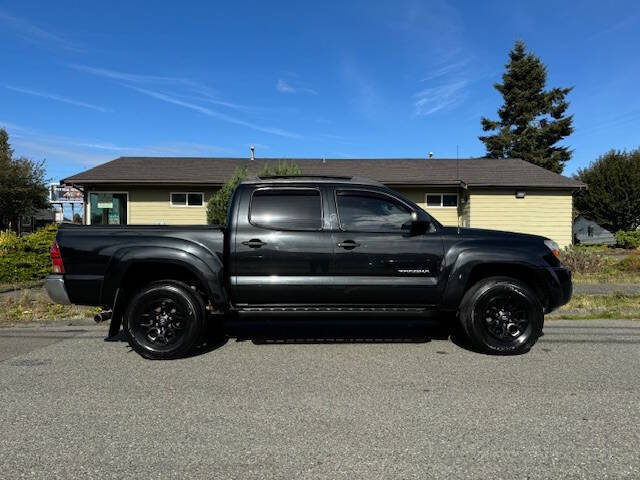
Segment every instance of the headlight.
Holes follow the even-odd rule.
[[[556,242],[549,239],[545,239],[544,244],[549,248],[556,258],[559,258],[559,254],[560,250],[558,245]]]

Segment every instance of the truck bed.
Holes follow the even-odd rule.
[[[111,287],[105,289],[105,279],[121,274],[120,270],[126,268],[127,258],[135,256],[137,252],[143,252],[146,257],[143,261],[153,262],[154,250],[174,251],[181,255],[188,256],[192,255],[199,258],[216,257],[223,265],[225,246],[225,233],[223,227],[217,226],[187,225],[183,226],[170,225],[102,225],[88,226],[68,224],[61,224],[56,238],[64,264],[65,272],[64,276],[72,303],[92,305],[108,305],[115,293]]]

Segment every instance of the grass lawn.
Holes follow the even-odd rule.
[[[640,319],[640,295],[628,295],[616,293],[615,294],[605,295],[574,294],[570,302],[556,311],[546,317],[550,319],[600,319],[604,318],[615,319]]]
[[[44,290],[39,288],[2,295],[0,299],[0,327],[6,327],[17,325],[49,323],[85,319],[91,319],[101,308],[56,304],[51,301]]]
[[[640,284],[640,273],[630,272],[606,272],[589,274],[577,273],[572,273],[572,279],[574,283],[579,284],[633,284],[635,283]]]

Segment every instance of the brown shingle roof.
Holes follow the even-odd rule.
[[[252,160],[241,158],[167,157],[121,157],[62,180],[63,183],[82,185],[105,184],[206,184],[221,185],[241,166],[246,166],[251,174],[256,174],[266,165],[284,161],[296,163],[305,175],[365,176],[389,185],[439,185],[456,184],[459,180],[471,186],[565,188],[572,189],[585,187],[579,181],[559,175],[527,162],[517,159],[493,159],[483,158],[454,160],[456,159],[262,159]]]

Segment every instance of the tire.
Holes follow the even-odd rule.
[[[485,353],[500,355],[514,355],[528,352],[540,336],[542,331],[544,320],[543,308],[537,296],[528,286],[516,279],[509,277],[491,277],[479,281],[466,292],[461,303],[459,313],[459,321],[468,339],[474,347]]]
[[[169,280],[151,282],[138,291],[127,304],[124,316],[124,331],[131,348],[147,359],[173,359],[183,357],[189,353],[201,337],[206,317],[206,311],[204,303],[201,297],[187,285],[181,282]]]

